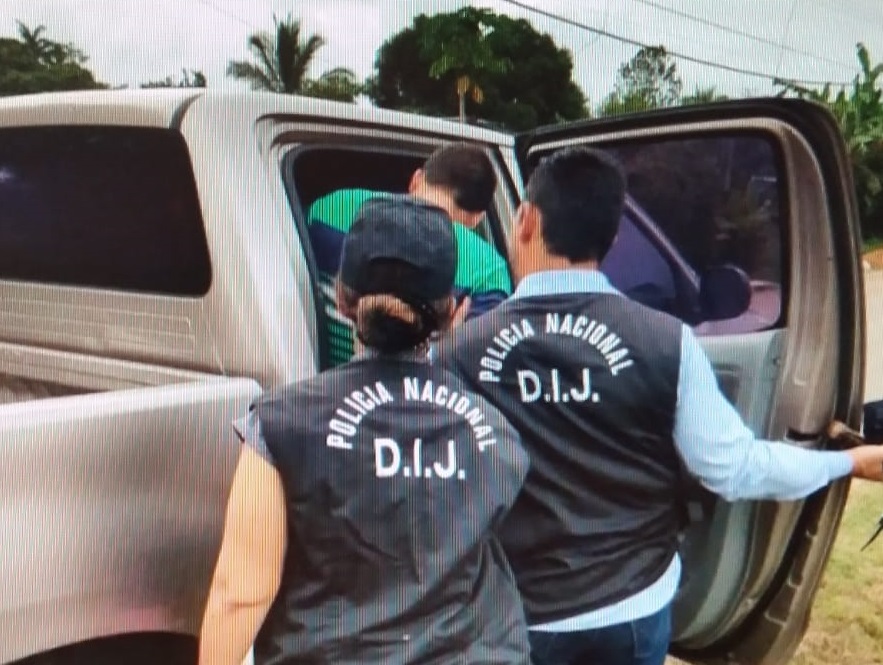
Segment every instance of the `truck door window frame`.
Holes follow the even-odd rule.
[[[791,214],[785,156],[779,139],[773,132],[756,129],[727,129],[723,130],[707,130],[700,132],[671,132],[658,139],[655,143],[667,143],[680,141],[737,139],[758,139],[770,147],[771,165],[777,174],[778,220],[779,249],[778,256],[778,284],[780,288],[779,316],[767,326],[741,332],[747,333],[786,328],[791,290],[791,248],[794,241],[790,222]],[[607,152],[618,159],[617,148],[654,143],[646,136],[637,139],[607,140],[592,141],[587,146]],[[543,148],[522,157],[522,161],[527,163],[528,167],[523,175],[526,181],[540,159],[562,146],[553,145],[550,149]],[[728,333],[714,331],[721,322],[701,321],[691,325],[698,336],[720,336]],[[660,229],[665,241],[681,260],[685,260],[682,249]],[[648,214],[644,208],[644,202],[634,199],[640,214]],[[647,238],[665,256],[666,252],[662,251],[658,238]],[[689,268],[701,278],[698,268],[686,262]],[[579,139],[564,141],[564,145],[580,144]]]
[[[388,142],[380,138],[355,139],[351,136],[337,136],[331,135],[309,140],[292,141],[291,146],[284,150],[280,163],[283,184],[295,224],[295,229],[301,242],[310,278],[317,326],[320,371],[329,368],[328,338],[324,333],[328,316],[323,305],[324,301],[318,278],[319,272],[315,252],[309,237],[307,214],[308,210],[297,187],[294,162],[307,153],[324,150],[380,154],[425,160],[434,149],[453,142],[464,141],[476,144],[487,150],[495,169],[498,180],[497,190],[483,222],[476,230],[482,237],[493,245],[506,261],[510,276],[514,281],[500,206],[503,195],[510,199],[507,189],[511,184],[498,146],[461,137],[431,137],[427,142],[418,142],[418,137],[414,136],[411,141],[401,139]],[[331,188],[329,193],[338,188]]]

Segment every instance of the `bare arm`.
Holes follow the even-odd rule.
[[[279,589],[287,536],[285,504],[281,480],[276,470],[248,446],[244,446],[235,473],[227,509],[222,545],[214,575],[200,637],[199,665],[241,665]]]

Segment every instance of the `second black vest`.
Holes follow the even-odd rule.
[[[455,332],[440,350],[441,361],[497,406],[519,432],[532,461],[524,489],[504,525],[502,542],[514,568],[531,626],[568,618],[610,605],[648,587],[664,573],[676,552],[681,515],[679,458],[673,440],[680,360],[681,322],[617,295],[584,293],[513,299]]]

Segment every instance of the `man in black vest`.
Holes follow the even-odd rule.
[[[785,444],[757,440],[719,390],[712,367],[690,329],[676,319],[624,298],[597,269],[617,234],[626,184],[620,166],[603,152],[570,147],[543,160],[530,178],[524,203],[519,210],[513,246],[515,269],[520,281],[513,297],[495,310],[455,331],[439,348],[439,360],[491,401],[517,427],[532,460],[524,488],[503,527],[502,540],[517,578],[531,629],[532,658],[537,665],[663,665],[671,634],[670,606],[680,580],[678,497],[681,463],[707,488],[728,500],[759,498],[796,500],[848,474],[883,481],[883,448],[865,447],[846,452],[805,451]]]

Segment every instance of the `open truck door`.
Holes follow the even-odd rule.
[[[714,364],[720,386],[759,438],[790,440],[795,446],[823,449],[836,446],[825,433],[827,423],[836,418],[858,429],[862,414],[864,352],[864,310],[858,214],[847,151],[835,120],[821,106],[798,100],[768,99],[688,107],[541,128],[518,138],[517,148],[523,181],[543,156],[563,146],[588,145],[608,151],[619,159],[628,175],[629,197],[617,241],[601,268],[626,295],[679,317],[693,328]],[[850,483],[841,481],[800,502],[725,502],[697,491],[693,518],[683,535],[684,577],[676,600],[672,654],[693,663],[786,664],[804,636],[811,607],[841,519]]]

